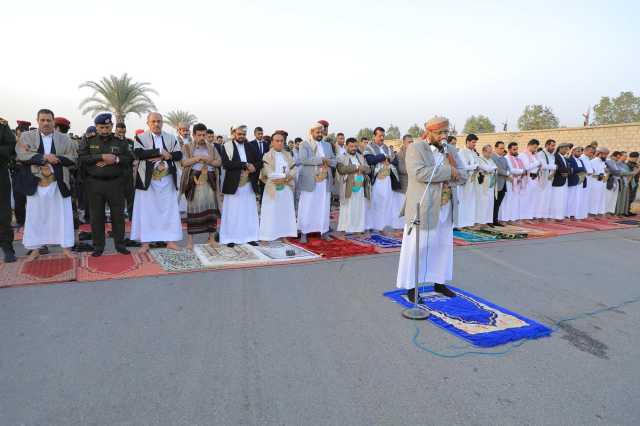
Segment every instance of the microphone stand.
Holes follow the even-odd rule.
[[[415,246],[415,270],[414,293],[414,298],[413,307],[404,309],[402,314],[405,318],[415,320],[422,320],[427,319],[430,315],[429,311],[427,307],[419,304],[419,273],[420,251],[420,206],[425,200],[427,195],[435,173],[447,157],[446,146],[445,144],[445,152],[440,162],[434,168],[428,181],[420,200],[416,205],[416,213],[414,218],[407,233],[408,238],[415,227],[415,237],[416,241]],[[429,202],[427,208],[427,222],[433,204]],[[430,235],[430,227],[427,225],[427,242]],[[429,244],[427,243],[426,247],[426,256],[428,259]]]

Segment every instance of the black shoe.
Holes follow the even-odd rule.
[[[127,239],[125,239],[125,246],[128,247],[141,247],[142,245],[141,243],[133,240]]]
[[[450,298],[456,297],[456,294],[448,288],[443,284],[434,284],[434,291],[443,295]]]
[[[92,238],[92,234],[89,232],[81,231],[80,233],[79,231],[78,239],[81,241],[91,240]]]
[[[4,249],[4,263],[13,263],[17,261],[17,259],[13,250]]]
[[[493,222],[493,224],[491,225],[498,227],[503,227],[504,225],[502,223],[498,222]]]
[[[219,243],[220,239],[219,234],[220,233],[216,232],[214,234],[214,241]]]
[[[234,243],[229,243],[228,242],[227,247],[231,248],[235,247],[236,244]]]
[[[91,255],[93,257],[99,257],[103,254],[103,250],[101,249],[95,249]]]
[[[130,254],[130,251],[125,247],[116,247],[116,251],[121,254],[126,255]]]
[[[257,246],[260,244],[254,241],[251,241],[247,243],[252,246]]]
[[[166,242],[153,242],[149,244],[150,248],[154,248],[152,249],[159,248],[166,248],[167,244]]]
[[[39,253],[40,255],[44,255],[49,254],[49,250],[47,246],[45,245],[39,248]]]
[[[415,298],[415,289],[411,289],[407,290],[407,296],[408,298],[411,303],[416,303]],[[421,304],[423,303],[423,299],[418,294],[418,299],[417,304]]]
[[[92,245],[85,243],[79,243],[74,245],[71,249],[71,251],[76,252],[87,252],[94,251],[94,247]]]

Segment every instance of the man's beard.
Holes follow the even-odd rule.
[[[323,137],[324,136],[316,136],[314,139],[319,142],[320,141],[322,141]]]

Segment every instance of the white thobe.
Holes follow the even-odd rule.
[[[285,185],[281,190],[275,190],[275,197],[273,197],[265,190],[262,200],[260,218],[259,239],[263,241],[272,241],[279,238],[297,236],[297,225],[295,213],[293,191],[289,185]],[[289,175],[288,163],[281,152],[274,153],[275,161],[275,172],[268,177],[271,179],[283,178]]]
[[[515,158],[509,154],[506,157],[510,173],[513,179],[506,182],[507,190],[499,211],[499,220],[504,221],[514,221],[520,219],[520,206],[522,195],[526,192],[526,177],[523,177],[525,170],[517,166],[514,161]],[[525,179],[524,181],[520,179]]]
[[[250,179],[246,184],[239,186],[234,194],[224,194],[224,208],[222,212],[220,231],[219,235],[221,244],[226,244],[230,243],[241,244],[259,240],[259,221],[255,194]],[[241,161],[247,162],[245,147],[243,143],[234,142]]]
[[[589,192],[590,200],[590,205],[589,209],[590,213],[600,215],[606,213],[605,202],[605,195],[606,187],[604,181],[599,181],[597,176],[605,174],[605,163],[598,157],[596,157],[591,160],[591,165],[593,169],[593,174],[589,179],[588,186],[592,186]]]
[[[583,188],[585,182],[578,182],[577,186],[572,186],[568,187],[567,202],[567,208],[566,217],[573,217],[576,219],[583,219],[587,216],[585,205],[589,202],[585,197],[586,193],[586,188]],[[579,167],[584,167],[584,164],[580,158],[573,157]]]
[[[441,207],[438,224],[428,231],[421,228],[419,235],[419,258],[418,279],[419,285],[429,282],[442,284],[452,279],[453,263],[453,243],[452,202],[450,201]],[[415,287],[416,239],[415,229],[409,234],[410,225],[405,225],[399,261],[397,280],[396,284],[398,288],[411,289]],[[435,164],[439,164],[443,161],[442,154],[432,148]]]
[[[298,210],[298,229],[304,234],[315,232],[325,233],[329,231],[330,225],[330,208],[331,194],[327,189],[327,178],[320,182],[315,182],[315,186],[313,192],[305,191],[300,191]],[[317,143],[317,156],[326,158],[322,144]]]
[[[405,224],[405,217],[400,215],[405,203],[406,197],[405,193],[398,191],[393,191],[392,196],[392,220],[391,227],[394,229],[403,229]]]
[[[552,181],[552,175],[556,172],[555,158],[553,154],[546,151],[545,149],[536,154],[537,157],[541,164],[540,175],[538,181],[539,187],[539,198],[538,207],[534,212],[534,217],[546,219],[551,217],[551,203]]]
[[[576,213],[576,218],[583,219],[587,217],[590,212],[591,206],[591,192],[592,186],[591,181],[591,177],[593,174],[593,167],[591,163],[591,159],[584,154],[580,156],[581,163],[584,165],[587,175],[585,178],[586,183],[586,187],[583,187],[583,185],[579,185],[579,191],[581,191],[581,201],[578,209]]]
[[[475,192],[476,196],[476,217],[475,222],[478,224],[485,224],[493,222],[493,216],[495,196],[495,176],[494,174],[497,168],[492,159],[480,158],[479,161],[479,167],[484,173],[484,180],[482,184],[478,183],[477,178],[474,184],[476,188]]]
[[[459,166],[464,168],[467,172],[468,176],[467,180],[464,185],[457,186],[457,192],[459,201],[458,208],[458,213],[456,227],[466,227],[475,225],[476,213],[476,197],[475,193],[476,189],[477,175],[475,172],[478,168],[478,156],[472,149],[464,148],[459,151],[459,156],[463,163]]]
[[[158,180],[152,179],[147,190],[136,189],[135,194],[131,233],[130,239],[145,243],[161,241],[165,242],[180,241],[183,237],[179,208],[179,197],[171,175],[167,175]],[[152,134],[155,149],[163,151],[162,137]],[[153,166],[157,168],[164,162],[159,160]]]
[[[384,230],[387,226],[392,226],[394,220],[393,197],[393,192],[391,186],[391,177],[389,176],[382,178],[378,176],[372,186],[371,195],[371,200],[366,212],[366,228],[380,231]],[[399,213],[395,212],[395,217]]]
[[[540,178],[539,173],[541,164],[538,158],[533,154],[527,150],[524,152],[519,154],[518,157],[523,163],[526,175],[535,174],[539,174],[537,179],[526,178],[526,186],[521,193],[520,202],[520,219],[528,220],[535,218],[535,210],[537,209],[541,191],[541,187],[539,181]]]
[[[25,223],[24,227],[23,244],[29,250],[37,249],[44,245],[59,245],[64,248],[72,247],[74,243],[74,234],[73,213],[71,201],[71,197],[63,197],[55,180],[46,187],[38,186],[35,194],[27,197]],[[53,143],[53,134],[41,135],[44,148],[44,155],[50,154]],[[52,172],[53,168],[49,166]]]
[[[365,213],[366,199],[364,195],[364,186],[357,192],[352,191],[350,198],[341,200],[337,230],[342,232],[353,233],[362,233],[365,229]],[[354,155],[350,155],[349,160],[352,165],[359,166],[360,164],[357,157]],[[342,181],[343,177],[341,176],[336,179],[339,185],[345,185]]]
[[[550,205],[550,217],[554,219],[559,220],[566,218],[567,208],[568,184],[566,180],[563,186],[552,186]],[[560,156],[563,163],[566,168],[568,166],[566,160],[563,156]]]

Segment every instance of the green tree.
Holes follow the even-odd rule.
[[[518,126],[521,131],[558,128],[559,124],[559,120],[554,114],[551,108],[543,105],[527,105],[524,110],[523,113],[518,120]]]
[[[424,131],[418,124],[414,124],[413,126],[409,127],[408,131],[406,132],[414,138],[420,138]]]
[[[595,115],[595,123],[599,125],[636,122],[640,121],[640,97],[634,96],[633,92],[621,92],[619,96],[612,98],[608,97],[602,97],[599,103],[593,108]]]
[[[83,114],[91,113],[95,114],[105,111],[111,111],[115,116],[116,123],[124,123],[127,115],[131,113],[141,116],[143,114],[156,109],[156,107],[149,95],[158,93],[146,82],[134,82],[129,75],[125,73],[120,77],[112,75],[105,77],[98,81],[86,81],[78,87],[83,88],[88,88],[93,90],[93,94],[82,101],[79,106]]]
[[[489,118],[483,115],[473,115],[467,119],[464,128],[464,133],[468,134],[473,133],[477,134],[482,133],[490,133],[495,132],[495,125],[491,122]]]
[[[359,140],[363,137],[365,137],[372,141],[373,137],[373,130],[369,128],[363,128],[358,131],[357,138]]]
[[[396,140],[401,138],[401,133],[399,127],[395,126],[391,123],[385,133],[385,139],[388,140]]]
[[[198,120],[196,116],[192,114],[187,111],[179,110],[174,110],[176,111],[171,111],[164,116],[164,118],[170,126],[177,130],[179,124],[182,123],[187,124],[191,128]]]

